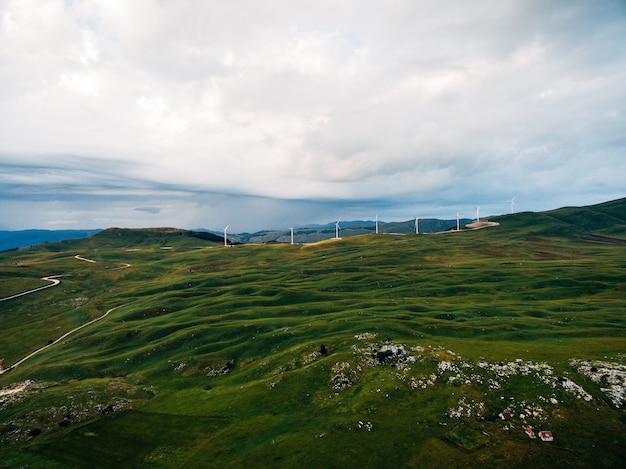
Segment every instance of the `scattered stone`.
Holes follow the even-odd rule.
[[[373,428],[373,424],[370,421],[364,422],[360,420],[359,420],[357,424],[357,428],[360,429],[364,429],[368,431],[369,432],[371,432]]]
[[[337,362],[332,368],[332,374],[331,381],[333,384],[333,388],[337,390],[344,389],[351,386],[352,382],[350,376],[354,374],[351,368],[350,363],[346,362]]]
[[[532,439],[536,439],[536,436],[531,426],[522,426],[523,429],[527,436]]]
[[[362,333],[364,334],[360,334],[353,336],[358,340],[371,340],[375,338],[376,338],[377,334],[373,333]]]
[[[586,361],[578,359],[572,359],[569,364],[580,373],[590,378],[594,383],[605,384],[601,389],[609,398],[616,408],[621,408],[626,406],[626,365],[599,360],[591,361]]]
[[[567,391],[573,394],[578,398],[581,398],[589,402],[594,398],[580,386],[575,383],[569,378],[563,378],[561,382],[562,387]]]

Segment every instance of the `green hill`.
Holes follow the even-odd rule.
[[[136,230],[108,229],[84,239],[52,243],[0,254],[0,298],[52,284],[39,278],[58,274],[62,284],[0,302],[0,353],[5,371],[0,377],[0,467],[340,467],[624,467],[626,452],[626,321],[626,260],[625,199],[598,205],[539,213],[522,213],[493,218],[501,225],[486,229],[414,236],[364,235],[303,245],[275,244],[222,247],[223,238],[169,228]],[[528,438],[521,425],[553,432],[554,442]],[[12,365],[42,346],[47,348],[11,369]]]
[[[567,207],[539,213],[527,212],[491,218],[495,221],[501,222],[507,231],[517,237],[542,236],[573,238],[582,238],[592,234],[596,236],[611,236],[622,237],[626,229],[626,198],[586,207]]]

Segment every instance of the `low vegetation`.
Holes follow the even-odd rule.
[[[0,467],[340,467],[624,467],[626,463],[626,292],[626,200],[596,206],[502,216],[497,227],[471,231],[399,236],[371,234],[316,243],[222,246],[220,240],[175,229],[105,230],[87,238],[46,244],[0,254],[0,298],[48,284],[41,277],[62,274],[60,285],[0,303],[0,355],[4,369],[0,377]],[[530,437],[522,427],[553,432],[554,442]],[[63,334],[114,309],[110,314],[55,343]],[[12,369],[21,358],[48,344],[46,348]]]

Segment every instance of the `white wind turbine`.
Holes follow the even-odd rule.
[[[479,214],[480,210],[480,206],[476,206],[475,209],[476,207],[476,222],[477,224],[480,220]]]
[[[227,229],[229,228],[230,224],[229,224],[224,228],[223,233],[224,231],[224,246],[228,246],[227,235]]]
[[[291,243],[293,246],[294,242],[294,228],[292,227],[290,227],[291,235]]]
[[[335,225],[336,230],[336,234],[335,239],[340,239],[339,234],[339,225],[340,219],[338,219]]]
[[[511,209],[510,208],[510,213],[514,213],[515,201],[515,197],[512,197],[512,199],[506,202],[510,203]]]
[[[379,234],[379,229],[378,218],[378,214],[376,214],[375,231],[376,234]]]
[[[459,231],[460,231],[460,223],[459,218],[459,214],[457,211],[456,218],[456,230]]]
[[[419,218],[417,217],[415,217],[415,234],[419,234]]]

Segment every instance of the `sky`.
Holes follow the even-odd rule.
[[[626,0],[593,0],[315,0],[187,0],[0,0],[0,230],[160,227],[201,228],[239,232],[357,219],[396,221],[419,218],[473,218],[479,205],[481,216],[593,204],[626,197]]]

